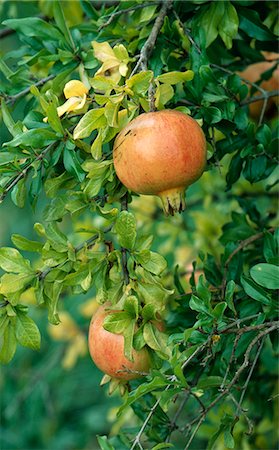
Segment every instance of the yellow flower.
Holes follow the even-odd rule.
[[[65,84],[64,91],[64,95],[67,100],[65,103],[57,108],[57,113],[59,117],[66,113],[80,111],[84,106],[86,102],[86,96],[89,90],[81,81],[77,80],[72,80]],[[43,120],[45,122],[49,121],[46,116]]]
[[[121,76],[126,77],[128,70],[129,55],[125,47],[121,44],[117,45],[112,48],[108,42],[99,43],[95,41],[92,41],[92,45],[94,50],[95,57],[104,64],[98,69],[95,75],[99,75],[104,76],[109,78],[117,84],[120,80]]]

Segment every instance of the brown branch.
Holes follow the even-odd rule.
[[[157,38],[159,33],[161,29],[166,15],[168,10],[171,6],[174,0],[166,0],[162,2],[162,6],[160,11],[155,21],[154,25],[148,38],[142,48],[140,52],[139,59],[135,67],[132,72],[131,76],[136,73],[139,68],[144,71],[147,70],[147,63],[150,56],[156,43]]]
[[[279,90],[274,90],[269,92],[268,93],[267,91],[265,95],[261,95],[250,97],[250,98],[245,100],[241,102],[240,101],[240,106],[244,106],[249,104],[252,103],[256,102],[260,100],[265,100],[263,99],[279,96]]]
[[[250,343],[244,355],[244,359],[242,364],[237,371],[234,376],[230,383],[226,387],[226,389],[221,392],[205,409],[202,413],[191,421],[187,426],[188,428],[196,423],[201,424],[204,419],[205,419],[206,415],[224,396],[230,392],[231,388],[235,385],[243,371],[244,371],[249,364],[250,355],[253,348],[256,343],[263,338],[268,334],[277,329],[278,329],[278,325],[274,325],[264,330],[255,337]],[[195,428],[195,433],[197,431]],[[184,447],[187,448],[189,447]]]

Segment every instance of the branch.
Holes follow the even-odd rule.
[[[3,192],[0,196],[0,203],[4,200],[7,194],[21,179],[25,177],[35,161],[42,160],[47,153],[57,145],[57,142],[54,142],[49,145],[39,154],[29,163],[23,168],[21,172],[4,187],[4,191]]]
[[[100,31],[104,28],[110,25],[115,18],[123,14],[129,13],[129,12],[133,11],[147,7],[160,4],[159,3],[159,1],[155,1],[148,3],[144,3],[129,7],[129,8],[122,10],[115,11],[115,12],[108,15],[103,16],[103,18],[109,17],[109,19],[104,24],[99,27],[98,31]]]
[[[278,329],[278,325],[273,325],[268,328],[257,335],[250,343],[244,355],[244,359],[242,364],[237,371],[234,376],[230,383],[227,385],[226,389],[221,392],[205,409],[201,414],[191,421],[188,425],[188,427],[193,425],[198,422],[199,426],[202,422],[206,416],[210,409],[212,409],[224,396],[230,392],[231,388],[235,385],[243,371],[244,371],[249,364],[249,360],[251,352],[254,346],[257,342],[263,338],[268,334],[277,329]],[[257,351],[257,358],[259,355]],[[189,447],[185,447],[185,450],[188,448]],[[196,434],[197,429],[195,429]]]
[[[99,238],[99,234],[95,234],[85,241],[78,245],[74,248],[75,253],[77,253],[86,247],[90,246]],[[51,270],[60,268],[68,261],[64,261],[66,262],[61,263],[56,266],[52,267],[47,267],[43,272],[39,272],[37,277],[41,280],[42,280],[46,277]],[[110,225],[103,230],[103,234],[108,232],[112,229],[113,225]]]
[[[129,275],[129,273],[127,265],[128,260],[127,259],[127,251],[125,248],[121,247],[121,256],[122,254],[121,260],[122,264],[122,268],[124,279],[125,285],[128,285],[130,280]],[[128,192],[126,192],[121,203],[121,211],[128,211]]]
[[[135,74],[140,66],[143,71],[147,70],[147,63],[150,56],[156,43],[157,38],[159,33],[161,29],[166,15],[168,10],[171,6],[174,0],[167,0],[163,1],[161,9],[156,19],[153,27],[149,36],[141,50],[138,62],[137,63],[131,74],[131,76]]]
[[[253,87],[263,95],[257,97],[252,98],[252,97],[248,100],[246,104],[252,103],[260,99],[264,99],[263,105],[258,123],[258,126],[260,126],[263,120],[265,111],[267,106],[268,98],[275,96],[278,96],[278,91],[271,91],[274,93],[272,94],[268,92],[256,83],[246,79],[242,77],[238,74],[239,78],[245,83]],[[201,49],[194,40],[191,35],[190,30],[186,28],[180,19],[175,10],[174,12],[175,16],[179,22],[185,34],[188,38],[191,43],[195,48],[200,55],[201,53]],[[235,75],[235,72],[223,67],[213,63],[210,63],[209,66],[215,68],[231,75]],[[241,107],[243,104],[240,103]]]
[[[38,87],[43,85],[47,82],[55,77],[54,73],[42,79],[14,95],[12,96],[6,96],[7,99],[6,104],[13,103],[20,98],[30,93],[32,86],[34,86]]]
[[[269,92],[268,93],[267,91],[265,95],[261,95],[250,97],[250,98],[245,100],[241,102],[240,101],[240,106],[244,106],[258,101],[261,100],[268,98],[279,96],[279,90],[274,90]]]

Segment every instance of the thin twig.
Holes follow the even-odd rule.
[[[128,262],[127,253],[127,249],[123,247],[121,247],[121,256],[122,268],[124,279],[125,285],[128,285],[130,280],[128,268],[127,266]],[[126,193],[123,198],[121,204],[121,211],[128,211],[128,193]]]
[[[74,252],[77,253],[87,247],[92,245],[99,237],[99,234],[95,234],[85,241],[78,245],[74,248]],[[48,274],[51,270],[60,268],[68,261],[64,261],[66,262],[61,263],[56,266],[52,267],[48,267],[43,271],[38,273],[39,280],[43,280]],[[104,228],[103,233],[107,233],[112,229],[113,225],[107,226],[109,227]]]
[[[225,374],[221,385],[219,389],[221,391],[223,391],[228,375],[233,361],[235,358],[235,352],[239,341],[241,336],[241,334],[237,334],[235,337],[235,338],[231,354],[229,362],[227,366]]]
[[[38,87],[43,85],[47,82],[54,78],[56,76],[53,74],[50,75],[42,79],[28,87],[14,95],[10,96],[6,96],[7,99],[6,104],[13,103],[20,98],[30,93],[31,88],[34,86]]]
[[[260,344],[257,352],[255,356],[251,367],[245,383],[243,387],[242,386],[242,391],[241,396],[238,403],[238,407],[236,412],[236,416],[239,416],[240,410],[241,412],[241,407],[247,388],[252,375],[256,364],[262,349],[264,343],[264,339],[263,339]]]
[[[120,15],[128,13],[136,10],[155,5],[157,5],[161,2],[157,1],[152,2],[146,3],[145,2],[141,4],[135,5],[123,10],[119,10],[112,13],[108,15],[103,16],[103,18],[109,17],[109,19],[103,24],[99,27],[98,31],[100,31],[104,28],[110,25],[116,17],[120,16]]]
[[[255,102],[273,97],[279,96],[279,90],[274,90],[269,92],[268,93],[267,91],[265,95],[259,95],[251,97],[241,102],[240,101],[240,106],[244,106]]]
[[[40,153],[29,163],[23,168],[19,174],[15,176],[16,177],[11,180],[10,180],[4,188],[3,192],[0,196],[0,202],[2,202],[6,196],[9,191],[23,178],[27,175],[28,172],[31,168],[35,161],[43,160],[44,156],[51,150],[57,146],[59,144],[56,142],[54,142],[50,144]]]
[[[264,337],[268,334],[277,329],[278,329],[278,325],[274,325],[264,330],[255,337],[250,343],[244,355],[244,359],[242,364],[237,371],[231,381],[226,387],[226,389],[221,392],[206,408],[199,416],[192,420],[188,426],[191,426],[198,422],[200,424],[200,418],[205,417],[209,410],[213,408],[224,396],[230,392],[231,388],[235,385],[243,371],[244,371],[249,364],[249,360],[251,352],[255,344]]]

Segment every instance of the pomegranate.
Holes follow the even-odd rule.
[[[206,142],[204,134],[201,128],[195,120],[182,112],[174,110],[165,110],[161,111],[145,113],[132,120],[117,136],[114,144],[113,153],[114,164],[117,175],[121,182],[129,189],[140,194],[157,195],[161,198],[166,215],[183,211],[185,207],[185,189],[199,178],[204,170],[206,162]]]
[[[89,329],[89,334],[88,338],[89,350],[92,358],[97,367],[106,374],[114,378],[125,380],[129,380],[141,377],[141,373],[148,373],[151,363],[148,351],[145,347],[139,351],[133,350],[133,361],[128,360],[124,354],[124,338],[122,335],[116,334],[106,331],[103,327],[103,323],[106,316],[112,313],[116,313],[120,311],[106,310],[111,305],[108,303],[103,304],[105,305],[100,306],[92,318]]]
[[[244,71],[239,73],[241,77],[249,81],[254,83],[258,81],[263,73],[273,67],[275,63],[279,56],[279,54],[275,53],[263,52],[266,61],[264,61],[252,64],[245,69]],[[273,72],[272,77],[267,80],[263,80],[259,86],[268,92],[279,89],[279,68],[277,67]],[[249,112],[251,117],[257,120],[260,116],[263,105],[264,100],[260,100],[249,105]],[[273,97],[268,100],[266,112],[270,111],[273,105],[278,105],[278,97]],[[258,90],[254,95],[259,95],[261,94]]]

